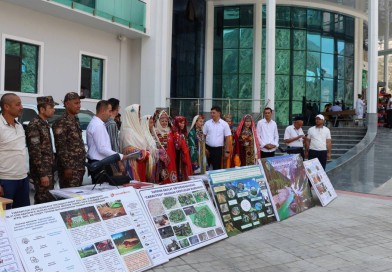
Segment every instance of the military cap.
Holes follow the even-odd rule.
[[[52,96],[44,96],[40,97],[37,97],[37,104],[39,105],[41,104],[50,105],[54,106],[55,104],[55,103]]]
[[[78,93],[74,92],[70,92],[66,94],[63,102],[65,103],[65,102],[75,99],[83,99],[86,97],[84,96],[80,96]]]

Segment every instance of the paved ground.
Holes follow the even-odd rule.
[[[390,216],[392,208],[392,197],[378,197],[362,194],[353,194],[339,191],[336,199],[326,207],[317,206],[307,211],[283,221],[274,223],[246,232],[173,259],[167,263],[151,270],[156,272],[171,271],[256,271],[270,272],[285,271],[295,272],[306,271],[318,272],[331,271],[351,272],[366,271],[392,271],[392,217]]]
[[[392,196],[392,169],[391,165],[392,131],[385,128],[379,128],[375,142],[368,150],[329,176],[335,188],[342,191],[338,191],[338,197],[326,207],[317,206],[307,211],[283,221],[264,226],[227,239],[173,259],[167,263],[151,270],[156,272],[171,271],[196,271],[200,272],[209,271],[230,271],[297,272],[307,271],[318,272],[330,271],[353,272],[392,271]]]

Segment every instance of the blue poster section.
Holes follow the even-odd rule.
[[[263,169],[259,165],[250,166],[213,171],[209,171],[209,182],[211,190],[213,194],[216,205],[221,215],[226,231],[229,236],[233,236],[242,232],[276,221],[274,210],[271,201],[271,195]]]

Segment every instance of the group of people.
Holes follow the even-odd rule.
[[[205,122],[204,116],[198,115],[194,116],[189,132],[186,118],[182,116],[171,117],[165,110],[158,110],[152,115],[140,116],[141,110],[140,105],[134,104],[125,108],[121,128],[115,120],[119,115],[120,101],[114,98],[99,101],[96,106],[96,114],[89,123],[86,133],[88,150],[86,150],[77,116],[80,111],[82,97],[73,91],[65,95],[64,100],[65,113],[52,124],[53,141],[48,120],[53,117],[55,104],[51,96],[37,97],[38,115],[29,123],[25,132],[22,125],[17,120],[23,109],[20,97],[12,93],[5,94],[1,97],[0,104],[2,111],[0,118],[0,155],[2,159],[0,166],[0,196],[12,199],[14,208],[30,205],[29,194],[29,180],[25,166],[26,142],[29,155],[30,177],[35,185],[35,204],[48,202],[54,200],[49,191],[54,188],[54,171],[58,173],[60,188],[82,186],[86,160],[91,163],[115,154],[121,159],[107,168],[111,175],[122,175],[138,181],[165,184],[188,180],[191,175],[204,173],[209,169],[215,170],[230,167],[252,165],[256,163],[257,159],[274,156],[279,144],[279,137],[276,122],[272,120],[272,108],[264,108],[264,118],[256,124],[252,116],[248,114],[243,116],[237,128],[233,129],[229,123],[222,119],[222,111],[217,105],[211,108],[211,119]],[[323,126],[323,115],[316,115],[316,126],[309,129],[307,136],[303,134],[301,117],[295,120],[294,124],[286,129],[284,140],[289,147],[287,153],[300,153],[306,158],[318,157],[324,168],[327,159],[331,153],[331,139],[329,129]],[[130,153],[139,155],[136,159],[128,157]],[[93,183],[98,182],[92,174]]]

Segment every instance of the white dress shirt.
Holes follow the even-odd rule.
[[[117,152],[113,151],[111,147],[110,137],[106,129],[105,123],[101,119],[96,116],[94,116],[90,122],[87,128],[87,136],[88,154],[88,158],[92,160],[101,160],[107,157],[117,153]],[[123,155],[119,154],[122,160]]]
[[[226,136],[232,136],[231,131],[229,126],[228,123],[221,119],[220,119],[216,122],[211,119],[204,124],[203,129],[203,134],[206,135],[206,144],[211,147],[219,147],[224,146]]]
[[[285,129],[284,140],[289,140],[287,139],[295,138],[301,135],[304,135],[302,128],[297,129],[293,126],[295,125],[290,125]],[[293,141],[287,144],[287,146],[294,147],[303,147],[303,140],[301,137],[300,139]]]
[[[279,136],[276,122],[272,120],[269,121],[271,122],[267,122],[266,119],[261,119],[257,124],[257,134],[258,134],[261,151],[266,152],[274,152],[279,145]],[[268,144],[271,144],[276,146],[276,147],[272,149],[267,149],[263,147]]]

